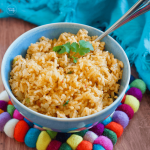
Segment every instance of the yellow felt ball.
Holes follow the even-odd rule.
[[[69,144],[72,149],[75,150],[80,143],[82,142],[83,138],[81,136],[74,134],[72,134],[67,140],[67,144]]]
[[[136,100],[138,99],[131,95],[126,95],[126,98],[124,104],[126,104],[130,106],[131,106],[131,107],[133,110],[135,114],[138,110],[140,105],[139,100]]]
[[[46,150],[48,146],[51,141],[51,139],[49,135],[46,131],[42,131],[39,135],[38,139],[36,143],[36,146],[37,150]]]

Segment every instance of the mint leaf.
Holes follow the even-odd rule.
[[[73,52],[77,52],[77,50],[79,47],[78,43],[74,42],[71,44],[71,49]]]
[[[89,41],[80,40],[79,42],[80,46],[80,48],[88,48],[93,51],[94,49],[91,43],[87,42]]]

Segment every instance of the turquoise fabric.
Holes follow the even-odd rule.
[[[40,0],[42,1],[36,0],[0,0],[0,18],[12,17],[19,18],[37,25],[41,25],[50,23],[61,22],[74,22],[78,23],[85,24],[98,28],[104,31],[108,28],[124,14],[132,5],[138,1],[136,0],[96,0],[92,1],[86,0]],[[150,91],[150,31],[150,11],[144,14],[133,20],[111,33],[111,36],[117,40],[121,45],[125,51],[129,59],[131,65],[135,64],[138,73],[140,78],[142,78],[146,83]]]

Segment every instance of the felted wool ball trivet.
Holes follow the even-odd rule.
[[[1,108],[0,110],[0,114],[4,112]]]
[[[91,142],[83,140],[79,145],[78,144],[77,150],[92,150],[92,146],[93,147]]]
[[[60,150],[72,150],[72,149],[67,143],[63,143],[59,149]]]
[[[103,135],[107,137],[112,141],[113,145],[115,145],[117,141],[117,137],[116,133],[110,130],[105,128],[103,134]]]
[[[141,102],[142,98],[142,93],[140,89],[133,87],[132,87],[127,91],[126,95],[131,95],[135,97]]]
[[[76,134],[83,137],[86,133],[88,130],[88,129],[84,130],[83,130],[79,132],[73,133]]]
[[[51,139],[54,139],[56,137],[57,133],[58,132],[47,130],[46,131],[49,135]]]
[[[13,114],[13,118],[20,120],[23,120],[24,118],[17,109],[15,109]]]
[[[100,146],[102,145],[97,144],[93,144],[93,150],[105,150],[104,147]]]
[[[133,110],[135,114],[138,110],[140,105],[140,104],[138,100],[136,100],[138,99],[131,95],[126,95],[126,98],[124,104],[128,104],[127,105],[131,106],[131,107]]]
[[[67,144],[69,144],[72,149],[75,150],[76,150],[76,149],[79,144],[83,139],[82,137],[78,135],[72,134],[67,140]]]
[[[111,130],[116,133],[118,139],[122,134],[123,132],[123,127],[119,124],[115,122],[110,122],[109,124],[104,127],[110,130]]]
[[[30,128],[27,133],[25,137],[24,141],[27,146],[31,148],[35,148],[36,146],[36,144],[39,134],[42,132],[38,129],[34,128]]]
[[[11,118],[10,114],[7,112],[2,112],[4,113],[0,114],[0,131],[3,131],[5,125]]]
[[[7,105],[7,112],[11,115],[9,116],[13,117],[13,115],[15,108],[13,105]]]
[[[122,99],[121,103],[124,103],[126,96],[126,95],[125,93]]]
[[[67,141],[66,140],[71,136],[71,133],[63,133],[59,132],[58,134],[57,132],[56,139],[57,140],[63,143]]]
[[[131,74],[129,84],[135,80],[135,77],[132,75]]]
[[[24,120],[29,126],[30,127],[32,128],[34,125],[34,124],[25,118],[24,119]]]
[[[29,127],[27,123],[23,120],[20,120],[16,125],[14,131],[14,136],[15,140],[17,140],[19,142],[24,142],[24,140],[25,136],[29,129]]]
[[[129,118],[125,112],[121,111],[115,111],[112,117],[112,120],[117,123],[119,123],[123,128],[127,128],[126,127],[129,123]]]
[[[141,90],[142,94],[144,94],[146,90],[146,85],[144,81],[140,79],[135,79],[130,85],[130,87],[135,87]]]
[[[41,133],[39,135],[38,139],[36,143],[36,149],[39,150],[46,150],[48,146],[51,141],[51,139],[49,135],[46,131],[41,131]]]
[[[2,100],[6,102],[10,101],[9,100],[9,97],[5,89],[4,91],[0,93],[0,100]]]
[[[92,143],[94,142],[96,138],[98,138],[97,134],[96,134],[93,132],[91,131],[90,131],[86,132],[86,133],[83,137],[83,139]]]
[[[119,106],[116,110],[119,110],[124,112],[128,115],[129,119],[129,120],[133,118],[134,114],[134,112],[132,108],[130,108],[132,107],[126,104],[123,104]]]
[[[113,145],[112,141],[108,138],[104,136],[99,136],[94,142],[93,144],[99,144],[105,148],[107,150],[113,150]]]
[[[49,144],[46,150],[59,150],[60,147],[62,143],[61,142],[56,140],[52,140]]]
[[[102,123],[98,123],[98,124],[91,128],[90,130],[97,134],[98,136],[102,135],[102,134],[104,130],[104,125]]]
[[[8,103],[6,101],[0,100],[0,109],[4,110],[5,112],[7,109],[7,107]]]
[[[16,119],[11,119],[5,124],[4,129],[4,131],[7,136],[11,138],[14,138],[14,131],[16,124],[20,121]]]
[[[105,126],[111,122],[112,120],[112,118],[110,116],[108,117],[102,122],[101,123]]]

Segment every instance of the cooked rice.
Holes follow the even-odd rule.
[[[93,114],[100,111],[110,105],[117,98],[117,94],[120,86],[118,82],[122,77],[122,71],[123,65],[122,61],[115,59],[113,54],[111,54],[107,51],[104,51],[105,42],[94,42],[97,36],[88,37],[88,32],[84,29],[80,29],[77,34],[66,33],[62,33],[59,38],[54,40],[43,37],[41,37],[39,41],[29,46],[25,59],[20,55],[16,56],[14,60],[10,74],[10,78],[9,82],[13,93],[18,100],[25,105],[31,109],[40,113],[50,116],[62,118],[74,118],[86,116]],[[76,64],[74,63],[72,59],[67,57],[67,53],[62,54],[60,55],[53,51],[53,47],[64,44],[68,42],[79,42],[79,40],[83,40],[88,41],[93,45],[94,50],[84,56],[76,55],[79,58]],[[74,72],[71,74],[66,74],[70,71]],[[68,99],[69,100],[68,104],[64,105]]]

